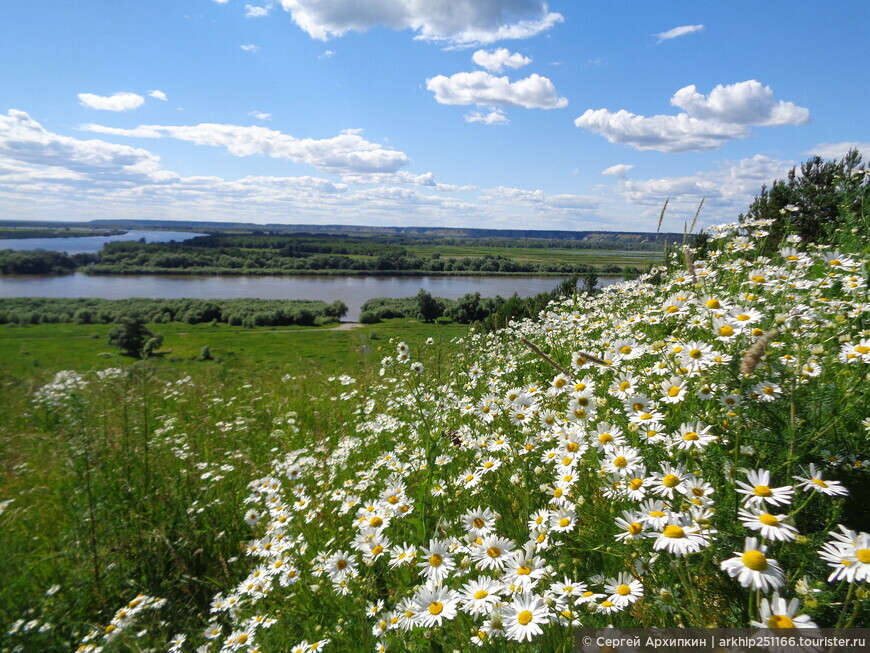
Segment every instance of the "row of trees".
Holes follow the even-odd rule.
[[[118,323],[126,317],[135,316],[148,323],[182,322],[192,324],[213,322],[239,326],[266,326],[311,325],[341,320],[347,312],[347,305],[340,301],[328,303],[322,301],[243,299],[210,300],[188,299],[136,299],[113,300],[85,298],[0,298],[0,324],[78,323],[83,324],[105,324]]]
[[[423,289],[413,298],[373,298],[363,304],[360,321],[364,323],[376,323],[383,319],[402,317],[414,318],[426,322],[445,320],[465,324],[478,323],[491,330],[503,327],[513,320],[534,317],[553,300],[572,296],[577,292],[579,282],[583,291],[593,293],[598,280],[596,272],[592,271],[582,277],[575,275],[559,283],[552,291],[540,293],[532,297],[522,299],[517,293],[506,299],[500,296],[492,297],[482,297],[479,292],[467,294],[457,300],[435,297]]]

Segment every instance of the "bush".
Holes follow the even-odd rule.
[[[359,319],[359,322],[363,324],[375,324],[381,322],[380,318],[376,312],[369,310],[361,312]]]

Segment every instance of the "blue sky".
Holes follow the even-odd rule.
[[[680,231],[703,197],[702,225],[734,219],[761,187],[813,154],[835,159],[854,145],[870,156],[870,93],[865,70],[870,4],[866,0],[730,2],[634,1],[619,3],[523,0],[111,0],[9,0],[0,12],[0,218],[56,220],[139,218],[294,223],[468,226],[494,228],[654,230],[662,202],[671,198],[663,229]]]

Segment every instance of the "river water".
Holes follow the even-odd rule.
[[[457,299],[468,293],[480,292],[482,296],[510,296],[515,292],[524,297],[551,290],[560,282],[556,277],[362,276],[244,276],[148,275],[91,275],[77,273],[60,276],[34,275],[0,276],[0,297],[88,297],[110,299],[121,299],[134,297],[155,298],[190,298],[213,299],[243,298],[323,300],[329,303],[340,299],[349,307],[345,320],[357,321],[361,307],[366,300],[376,297],[411,297],[423,289],[438,297]],[[608,285],[619,280],[602,278],[601,285]]]
[[[92,275],[76,273],[68,275],[30,275],[0,276],[0,297],[84,297],[110,299],[141,298],[184,298],[217,299],[242,298],[323,300],[329,303],[339,300],[349,306],[345,320],[358,321],[363,302],[375,297],[397,298],[415,296],[422,288],[436,297],[457,299],[468,293],[478,292],[485,297],[518,295],[525,297],[552,290],[561,280],[556,277],[409,276],[258,276],[166,275]],[[121,236],[0,240],[0,249],[45,249],[70,253],[97,252],[105,242],[145,238],[148,242],[182,241],[202,234],[166,231],[130,231]],[[600,278],[599,285],[610,285],[620,279]]]
[[[4,239],[0,239],[0,249],[25,250],[43,249],[48,251],[65,252],[71,255],[81,253],[97,253],[105,243],[110,242],[139,240],[144,238],[146,242],[168,242],[173,240],[182,241],[198,236],[207,235],[202,233],[167,231],[130,230],[124,234],[111,236],[90,236],[76,237]]]

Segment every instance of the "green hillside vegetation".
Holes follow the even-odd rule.
[[[164,333],[163,354],[139,361],[111,352],[105,324],[9,325],[0,329],[0,461],[0,620],[6,648],[27,651],[79,650],[326,651],[573,651],[578,628],[696,627],[787,628],[870,628],[870,478],[870,302],[866,204],[841,196],[836,221],[813,217],[799,203],[712,229],[639,279],[594,293],[564,293],[533,315],[492,331],[402,319],[353,330],[251,328],[171,322],[147,327]],[[868,175],[858,163],[843,191],[865,193]],[[812,196],[805,187],[787,201]]]

